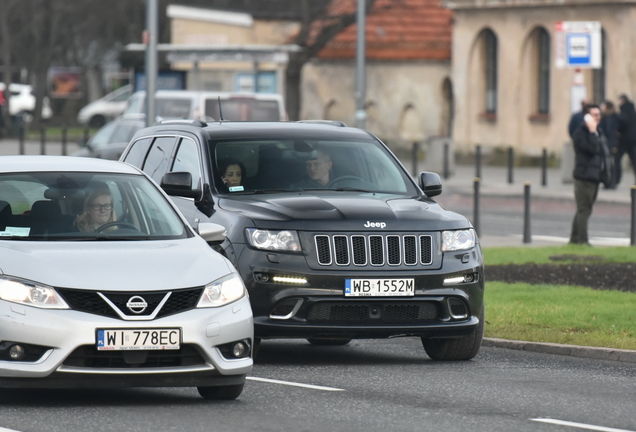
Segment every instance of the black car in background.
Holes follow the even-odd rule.
[[[255,338],[305,338],[315,345],[343,345],[356,338],[420,337],[427,354],[435,360],[465,360],[475,357],[480,347],[484,326],[484,286],[482,250],[470,222],[459,214],[442,209],[431,197],[442,193],[440,178],[436,173],[422,172],[416,183],[390,150],[373,135],[337,122],[280,122],[272,123],[179,121],[175,119],[138,131],[120,159],[142,169],[164,188],[193,226],[201,222],[215,222],[228,228],[225,242],[212,246],[229,258],[241,274],[249,293],[254,316]]]

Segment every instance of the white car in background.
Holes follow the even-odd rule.
[[[101,98],[94,101],[85,106],[79,111],[77,119],[78,123],[82,125],[87,125],[92,128],[100,128],[123,113],[127,102],[132,93],[132,85],[125,85]]]
[[[30,122],[33,118],[36,102],[36,98],[33,93],[33,89],[31,85],[14,83],[11,83],[9,87],[10,95],[10,115],[16,117],[21,117],[26,122]],[[50,106],[50,101],[48,97],[44,97],[42,109],[42,119],[48,119],[52,117],[52,110]],[[0,82],[0,91],[5,91],[6,87],[4,83]]]

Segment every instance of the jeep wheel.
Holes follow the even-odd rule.
[[[484,314],[483,309],[480,315],[480,321],[474,333],[470,335],[458,338],[436,339],[422,338],[422,343],[426,353],[432,360],[470,360],[476,356],[480,348],[484,330]]]
[[[217,386],[197,387],[198,392],[203,398],[211,400],[233,400],[237,398],[241,394],[243,390],[244,384],[238,384],[240,385]]]
[[[342,346],[346,345],[350,343],[352,339],[343,339],[321,338],[307,338],[308,342],[313,345],[320,346]]]

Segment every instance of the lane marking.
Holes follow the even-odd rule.
[[[580,428],[581,429],[591,430],[605,432],[636,432],[629,430],[612,428],[608,427],[592,425],[580,423],[566,421],[546,418],[533,418],[532,421],[547,423],[558,425]]]
[[[18,432],[20,431],[5,428],[1,427],[0,428],[0,432]]]
[[[246,379],[254,381],[277,384],[292,386],[312,389],[326,391],[346,391],[343,389],[329,387],[307,384],[291,382],[278,380],[262,378],[254,377],[246,377]]]

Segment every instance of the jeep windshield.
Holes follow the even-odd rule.
[[[20,172],[0,174],[0,240],[31,241],[91,241],[156,240],[183,238],[191,235],[168,201],[146,177],[128,174],[79,172]]]
[[[210,142],[215,186],[219,193],[231,195],[286,192],[321,191],[387,193],[414,196],[418,193],[408,174],[395,159],[380,143],[372,139],[351,141],[334,140],[282,139],[227,140]]]

